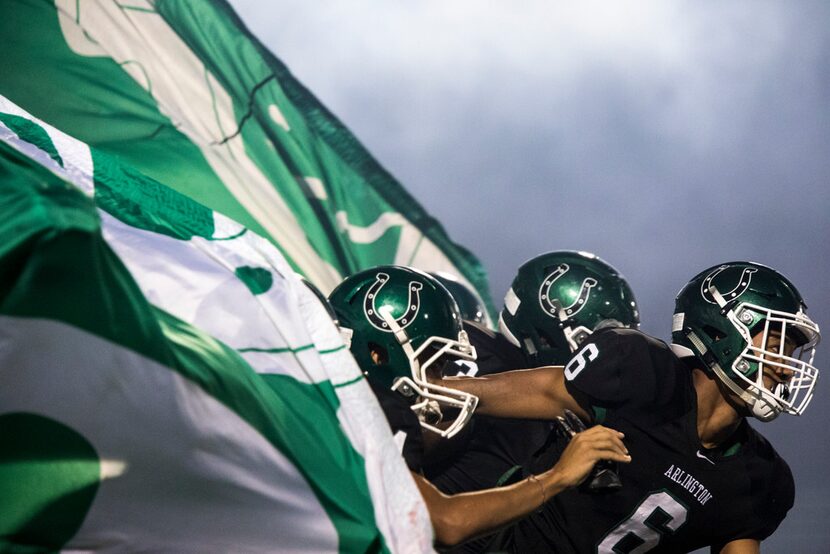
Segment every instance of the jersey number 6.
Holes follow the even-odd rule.
[[[596,550],[598,554],[641,554],[647,552],[657,546],[664,534],[673,533],[686,522],[687,514],[687,508],[665,491],[660,491],[653,493],[643,500],[630,518],[623,522],[605,536],[604,540],[599,544]]]
[[[589,343],[573,357],[570,360],[565,367],[564,374],[567,380],[572,380],[586,367],[587,363],[596,359],[599,353],[597,346],[593,343]]]

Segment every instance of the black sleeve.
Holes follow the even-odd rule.
[[[741,472],[749,481],[749,489],[746,501],[749,505],[748,509],[741,510],[749,516],[742,519],[743,525],[725,531],[723,544],[740,539],[754,539],[762,541],[772,535],[783,521],[794,503],[795,488],[792,474],[788,465],[778,454],[765,438],[755,431],[750,431],[747,440],[748,444],[746,448],[751,451],[751,455],[745,456],[746,463]],[[745,422],[747,429],[749,424]]]
[[[673,370],[669,350],[661,343],[635,330],[611,328],[598,331],[592,334],[565,366],[566,389],[587,411],[594,412],[598,409],[641,409],[654,403],[665,387],[670,385],[667,379]]]
[[[423,464],[424,453],[422,431],[417,415],[412,411],[408,402],[399,394],[375,382],[371,379],[366,379],[377,398],[391,429],[396,443],[400,446],[402,455],[409,469],[419,473]]]
[[[746,536],[749,538],[764,540],[772,535],[785,518],[787,513],[793,506],[795,493],[793,476],[787,463],[775,454],[774,468],[764,486],[763,494],[758,496],[762,498],[761,502],[756,502],[754,510],[757,516],[758,527]]]

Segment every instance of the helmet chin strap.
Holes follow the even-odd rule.
[[[727,386],[734,393],[747,404],[753,417],[763,422],[768,422],[773,420],[779,416],[782,410],[780,404],[765,391],[761,388],[755,385],[749,385],[748,389],[743,389],[729,377],[716,361],[714,361],[709,365],[712,370]]]
[[[768,422],[777,418],[782,412],[781,408],[779,403],[773,399],[768,397],[762,389],[757,392],[761,395],[752,405],[751,410],[753,416],[763,422]]]
[[[380,308],[378,311],[389,327],[397,341],[404,349],[407,354],[413,351],[410,344],[410,340],[404,329],[400,327],[394,317],[392,317],[391,312],[392,308],[388,305]]]
[[[551,300],[551,304],[553,304],[557,311],[557,316],[560,322],[568,321],[569,317],[566,311],[561,302],[558,298],[556,298]]]
[[[420,374],[420,364],[412,346],[409,337],[405,331],[397,322],[391,314],[391,306],[383,306],[378,311],[380,315],[387,324],[392,332],[394,337],[401,347],[409,361],[412,375]]]
[[[726,306],[727,302],[726,301],[721,294],[714,285],[709,285],[708,290],[712,295],[719,307],[722,309]]]

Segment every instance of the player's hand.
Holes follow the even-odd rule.
[[[609,460],[602,460],[596,464],[589,475],[579,487],[587,492],[604,494],[619,490],[622,486],[616,463]],[[575,435],[586,430],[585,423],[571,410],[565,409],[563,416],[557,417],[558,430],[560,435],[568,441]]]
[[[624,463],[628,463],[632,460],[623,442],[624,435],[617,431],[598,425],[581,432],[575,433],[556,464],[551,471],[556,473],[560,484],[567,488],[576,487],[587,478],[596,463],[602,460],[609,460]]]

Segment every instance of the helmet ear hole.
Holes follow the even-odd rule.
[[[703,325],[701,329],[713,342],[717,342],[721,340],[727,336],[725,333],[714,327],[710,325]]]
[[[369,355],[375,365],[386,365],[389,361],[389,355],[387,350],[383,347],[373,342],[368,342],[367,345],[369,351]]]
[[[539,350],[542,350],[552,348],[556,345],[555,344],[552,338],[549,334],[546,329],[535,328],[539,343]]]

